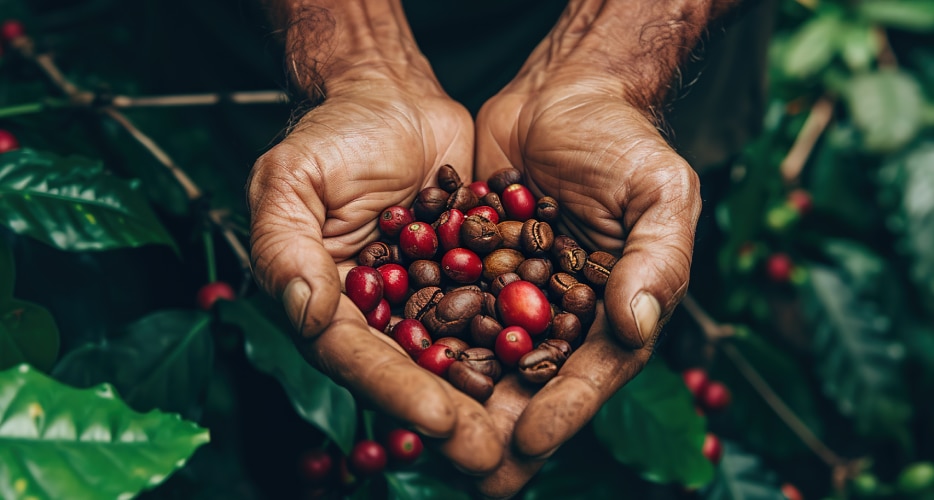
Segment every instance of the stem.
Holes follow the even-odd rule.
[[[364,424],[364,428],[367,439],[373,441],[375,440],[374,427],[373,423],[374,419],[374,412],[371,410],[363,410],[362,415]]]
[[[208,283],[213,283],[217,281],[216,262],[214,251],[214,247],[213,236],[209,228],[205,228],[202,232],[202,235],[206,257],[206,262],[208,277],[207,275]]]
[[[54,109],[66,107],[70,105],[69,101],[57,100],[49,100],[45,101],[21,104],[0,108],[0,118],[8,118],[28,114],[32,114],[44,111],[50,109]]]
[[[792,146],[780,165],[780,170],[786,183],[791,184],[797,179],[818,141],[825,131],[831,120],[834,108],[834,101],[825,94],[815,102],[810,111],[809,115],[798,134]]]
[[[196,106],[214,105],[223,103],[246,104],[279,104],[288,102],[288,97],[284,92],[272,90],[266,91],[246,91],[226,93],[189,94],[179,95],[157,96],[144,96],[134,97],[119,95],[112,98],[109,104],[114,107],[119,108],[161,107]]]

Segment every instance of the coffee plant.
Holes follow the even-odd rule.
[[[122,498],[471,498],[470,483],[415,432],[368,405],[309,365],[296,350],[281,306],[255,288],[250,271],[244,184],[253,161],[279,139],[293,112],[285,96],[281,56],[257,2],[1,0],[0,7],[0,497],[5,499]],[[516,498],[691,498],[715,500],[846,499],[934,499],[934,276],[934,3],[929,0],[782,0],[769,54],[769,103],[760,134],[721,169],[702,178],[705,199],[690,289],[646,369],[611,398],[583,430],[558,451]],[[428,351],[432,336],[417,326],[373,318],[415,358]],[[424,280],[432,269],[410,270],[398,265],[369,273],[387,284],[379,298],[399,308],[409,292],[399,282],[403,270]],[[388,207],[379,229],[393,237],[416,220],[406,207]],[[457,279],[476,280],[484,268],[462,249],[451,256]],[[483,378],[489,357],[457,360],[460,373]],[[422,366],[454,363],[444,357],[459,348],[440,344]],[[450,252],[459,234],[442,228],[435,243]],[[490,207],[463,216],[490,221]],[[559,200],[537,200],[542,210],[558,209]],[[481,190],[482,179],[463,179],[463,186]]]

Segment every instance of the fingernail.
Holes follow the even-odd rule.
[[[660,305],[656,298],[646,291],[640,291],[634,298],[631,303],[631,309],[636,322],[637,327],[644,346],[652,342],[661,313]]]
[[[304,321],[311,292],[309,285],[302,278],[294,278],[285,288],[282,298],[287,315],[294,328],[301,334],[304,326]]]

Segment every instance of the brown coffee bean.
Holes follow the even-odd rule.
[[[559,209],[557,200],[549,196],[544,196],[537,201],[536,210],[536,217],[542,221],[551,222],[557,219],[559,213]]]
[[[457,355],[459,355],[471,347],[469,344],[460,338],[447,336],[449,337],[441,337],[434,341],[434,344],[438,344],[443,345],[447,347],[451,350]]]
[[[365,246],[358,256],[357,261],[361,266],[378,267],[384,264],[393,262],[390,246],[384,242],[376,241]]]
[[[410,288],[415,289],[419,289],[427,287],[436,287],[440,286],[442,279],[442,271],[439,263],[431,260],[422,259],[414,261],[408,266],[408,273]]]
[[[492,281],[495,277],[508,272],[514,272],[525,258],[521,252],[512,249],[500,248],[492,252],[483,259],[483,277],[488,280]]]
[[[443,297],[444,295],[440,288],[436,287],[425,287],[418,290],[406,301],[403,311],[404,317],[410,319],[421,319],[427,311],[433,309]]]
[[[535,349],[522,356],[517,365],[521,376],[527,381],[534,384],[544,384],[556,375],[571,353],[570,345],[566,341],[555,339],[547,339]]]
[[[527,255],[537,254],[546,252],[552,248],[554,241],[554,234],[550,225],[546,222],[539,221],[534,219],[529,219],[524,222],[520,234],[520,244]]]
[[[462,244],[466,247],[481,255],[487,254],[498,248],[502,242],[502,237],[496,224],[492,222],[484,217],[477,215],[472,215],[465,218],[461,226],[460,233]]]
[[[448,370],[447,378],[451,385],[481,403],[485,401],[492,395],[494,388],[494,383],[491,378],[478,372],[462,361],[455,361]]]
[[[483,296],[483,303],[481,311],[484,315],[490,316],[495,318],[496,314],[496,297],[492,293],[488,291],[484,291]]]
[[[579,319],[575,314],[567,312],[562,312],[555,315],[552,322],[550,337],[568,342],[569,344],[574,345],[581,336],[582,325]]]
[[[459,355],[459,360],[465,362],[477,371],[489,377],[495,382],[499,380],[502,374],[502,367],[494,352],[490,348],[476,347],[463,350]]]
[[[481,314],[472,318],[469,328],[470,332],[470,338],[474,345],[487,348],[492,348],[495,344],[495,339],[503,329],[502,325],[493,317],[485,314]]]
[[[466,186],[461,186],[454,191],[447,200],[447,207],[450,209],[457,209],[464,213],[479,205],[479,200],[475,194]]]
[[[501,220],[503,220],[507,218],[500,196],[496,193],[491,191],[482,197],[481,202],[483,204],[489,206],[494,209]]]
[[[502,247],[518,250],[522,248],[520,237],[522,231],[523,223],[518,221],[510,220],[499,222],[497,226],[503,238]]]
[[[498,296],[500,291],[507,285],[518,280],[522,279],[518,273],[514,272],[507,272],[497,276],[491,281],[490,291],[494,296]]]
[[[404,265],[404,258],[399,245],[397,244],[389,244],[391,262],[400,265]]]
[[[435,337],[446,336],[463,337],[467,335],[469,326],[472,318],[480,314],[482,308],[483,296],[478,287],[470,286],[468,287],[460,287],[444,295],[433,309],[425,314],[422,319],[425,326]]]
[[[597,298],[594,290],[589,286],[583,283],[579,283],[570,287],[563,295],[561,301],[561,305],[562,309],[578,316],[584,322],[592,316],[594,312]]]
[[[555,237],[552,248],[552,252],[558,261],[559,267],[566,272],[571,273],[576,273],[581,270],[586,262],[587,254],[585,250],[579,246],[577,242],[567,235],[560,235]]]
[[[452,193],[453,192],[463,185],[460,177],[456,170],[450,164],[445,164],[440,167],[437,174],[438,185],[448,193]]]
[[[564,295],[573,285],[580,283],[579,280],[572,275],[564,272],[559,272],[552,275],[549,281],[549,289],[555,297],[560,297]]]
[[[521,263],[516,270],[516,274],[523,280],[531,282],[540,288],[543,288],[547,286],[552,275],[553,269],[553,265],[549,259],[541,258],[530,258]]]
[[[500,195],[508,185],[521,183],[523,175],[521,171],[512,167],[505,167],[494,172],[487,181],[490,190]]]
[[[586,262],[582,270],[582,273],[585,279],[595,286],[600,287],[605,286],[610,274],[618,259],[613,255],[604,251],[596,251],[588,255]]]
[[[430,223],[434,222],[447,207],[447,201],[449,197],[449,193],[440,188],[431,186],[422,189],[416,197],[413,207],[416,220]]]

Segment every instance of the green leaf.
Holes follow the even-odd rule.
[[[107,384],[81,391],[64,385],[24,365],[0,373],[0,498],[65,499],[101,499],[130,498],[140,491],[155,486],[183,465],[196,449],[210,439],[207,431],[174,415],[155,411],[143,415],[130,410]]]
[[[244,331],[246,355],[258,370],[273,376],[280,382],[295,409],[302,418],[317,427],[334,441],[344,453],[348,455],[353,444],[356,426],[356,403],[350,392],[310,365],[300,354],[290,339],[287,327],[281,328],[254,306],[255,302],[241,300],[234,302],[221,302],[219,310],[223,321],[240,327]],[[275,307],[276,311],[281,313],[281,307]]]
[[[0,302],[1,302],[13,297],[13,293],[15,281],[15,266],[12,247],[9,242],[0,240]]]
[[[857,3],[857,13],[871,22],[877,23],[886,26],[910,31],[927,32],[934,30],[934,4],[929,0],[865,0]]]
[[[695,412],[693,400],[681,377],[659,361],[649,363],[643,371],[613,396],[598,412],[593,420],[594,432],[618,461],[635,469],[647,480],[660,483],[677,482],[689,487],[701,486],[711,481],[714,468],[701,452],[706,432],[706,420]]]
[[[788,500],[781,491],[776,475],[772,471],[765,469],[759,457],[743,450],[733,442],[723,441],[724,451],[721,461],[718,466],[714,481],[702,491],[701,497],[706,500]]]
[[[845,95],[853,121],[861,133],[865,149],[871,152],[883,153],[895,151],[903,147],[915,137],[923,125],[923,117],[922,113],[924,102],[921,86],[912,74],[898,70],[883,70],[878,72],[864,73],[854,76],[846,88]]]
[[[210,330],[210,316],[199,311],[189,310],[169,310],[153,313],[127,326],[124,333],[114,339],[98,344],[81,347],[69,353],[56,366],[52,376],[75,387],[88,387],[105,382],[112,384],[131,407],[138,411],[156,409],[189,415],[209,382],[212,373],[214,356],[213,340]]]
[[[21,363],[29,363],[44,371],[51,369],[58,355],[60,341],[58,327],[53,317],[45,308],[32,303],[15,299],[4,300],[0,315],[0,371]]]
[[[388,488],[388,499],[393,500],[420,500],[435,499],[456,500],[468,500],[470,496],[453,488],[447,483],[436,477],[413,471],[393,471],[384,473]]]
[[[857,279],[848,275],[846,271],[812,264],[809,268],[809,285],[804,296],[806,313],[813,327],[814,355],[824,392],[834,401],[842,414],[854,419],[858,430],[864,435],[902,438],[902,444],[908,445],[905,425],[911,413],[901,375],[904,347],[891,333],[891,319],[880,310],[880,304],[869,297],[858,296],[854,283],[859,283]]]
[[[850,70],[854,72],[864,71],[870,69],[875,61],[880,49],[879,38],[869,24],[849,24],[841,34],[840,45],[841,55]]]
[[[51,153],[22,149],[3,154],[0,158],[0,221],[17,233],[27,235],[60,249],[70,251],[99,250],[155,244],[166,244],[177,250],[171,237],[161,224],[134,184],[107,174],[100,163],[76,157],[65,158]]]
[[[815,75],[830,64],[838,49],[838,38],[846,26],[839,16],[833,13],[828,13],[814,17],[807,21],[787,39],[787,44],[782,52],[779,67],[786,76],[797,79],[806,79]]]
[[[710,376],[727,384],[733,395],[732,402],[724,416],[737,429],[743,430],[732,438],[742,440],[744,445],[761,454],[778,458],[787,458],[797,453],[807,452],[807,448],[765,402],[759,394],[730,360],[724,359],[714,365]],[[822,434],[822,424],[810,383],[801,371],[796,360],[776,346],[757,335],[747,331],[744,335],[731,337],[728,341],[744,356],[776,393],[818,437]]]

